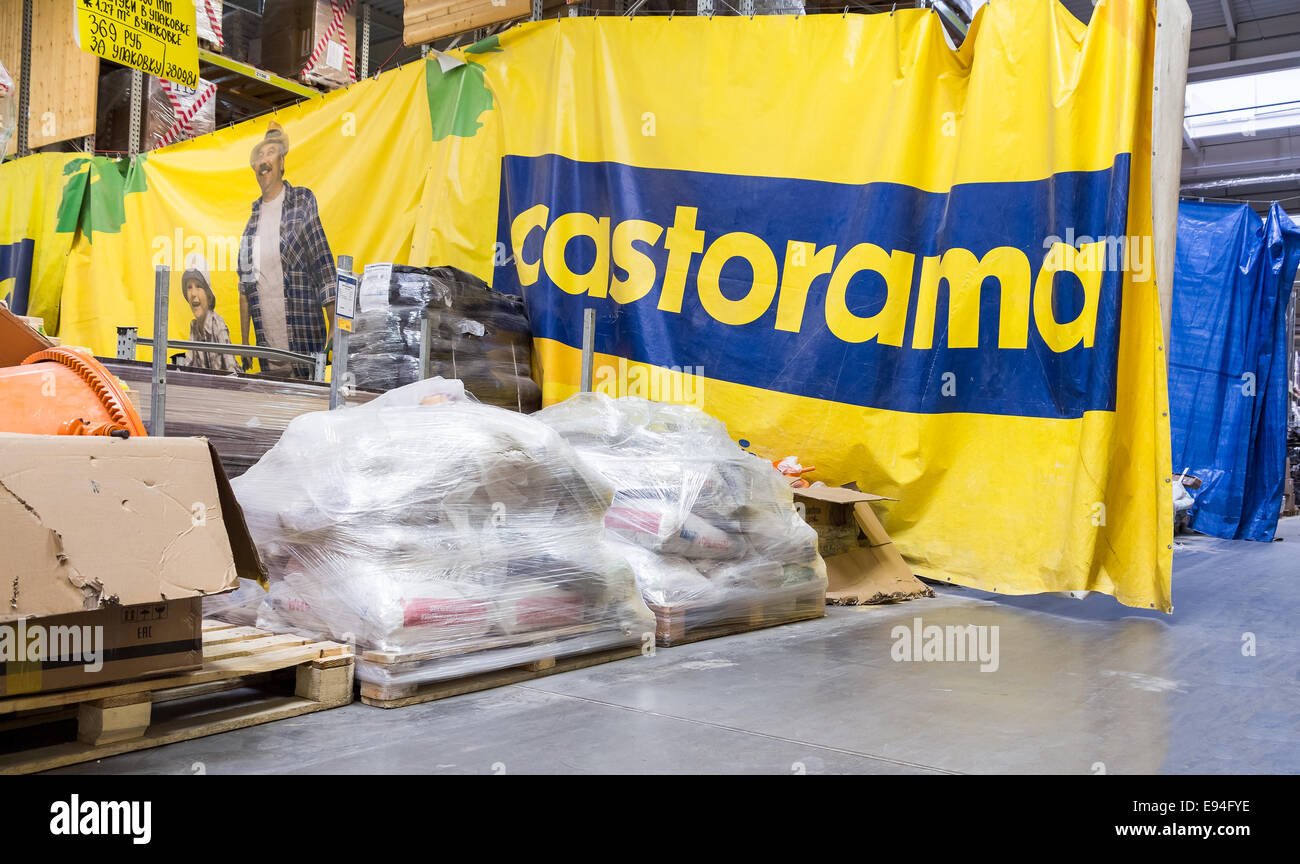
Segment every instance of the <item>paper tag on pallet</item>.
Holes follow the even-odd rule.
[[[357,290],[357,280],[356,275],[339,270],[337,276],[337,287],[335,313],[339,328],[345,331],[351,331],[351,324],[355,314]]]
[[[359,311],[363,312],[383,308],[388,305],[390,284],[393,264],[389,263],[367,264],[364,269],[359,294]]]
[[[344,49],[341,43],[330,40],[327,44],[325,55],[325,65],[328,67],[338,71],[343,71],[344,67]]]

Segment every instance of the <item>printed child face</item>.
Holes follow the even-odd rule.
[[[186,286],[185,294],[187,301],[191,307],[194,318],[203,318],[209,311],[206,291],[196,281],[190,281]]]

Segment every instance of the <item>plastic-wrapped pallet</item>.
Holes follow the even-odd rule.
[[[655,627],[626,562],[597,541],[613,490],[552,429],[527,416],[467,400],[461,383],[434,378],[392,391],[363,406],[306,414],[293,420],[275,447],[232,485],[272,578],[269,595],[249,584],[218,613],[228,620],[247,621],[249,608],[257,605],[257,626],[353,643],[358,648],[363,697],[382,704],[415,695],[420,685],[560,657],[640,644]]]
[[[278,0],[265,4],[261,29],[261,57],[265,68],[280,75],[326,89],[342,87],[357,81],[356,64],[359,57],[356,22],[356,0]]]
[[[215,51],[220,52],[224,46],[223,27],[223,0],[193,0],[195,8],[195,18],[196,24],[195,31],[197,38],[206,44],[205,46]]]
[[[261,17],[256,13],[232,5],[225,7],[222,18],[224,43],[222,53],[229,58],[258,67],[262,66],[261,51]]]
[[[382,285],[372,286],[368,280],[382,277],[389,269],[368,268],[362,284],[362,308],[356,318],[349,346],[349,369],[360,388],[384,391],[419,380],[422,320],[428,316],[430,337],[430,375],[459,379],[478,401],[528,414],[541,407],[541,390],[531,377],[531,335],[522,299],[496,292],[475,276],[451,267],[420,268],[392,265],[385,298]]]
[[[140,149],[151,150],[215,131],[216,122],[217,88],[215,83],[200,78],[197,88],[191,89],[167,80],[146,75],[143,79],[144,92]],[[129,151],[131,69],[118,68],[103,75],[99,83],[98,120],[96,146],[101,149],[123,152]]]
[[[824,615],[826,575],[816,533],[796,512],[789,482],[767,462],[738,448],[720,422],[694,407],[588,393],[578,395],[533,415],[554,429],[615,487],[615,497],[604,521],[608,545],[618,550],[632,566],[643,595],[657,617],[659,644],[671,644],[730,630],[740,630]]]

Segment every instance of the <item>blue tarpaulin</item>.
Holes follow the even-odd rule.
[[[1191,528],[1216,537],[1268,541],[1273,539],[1283,494],[1286,452],[1287,382],[1287,308],[1300,256],[1300,230],[1276,203],[1263,220],[1246,205],[1184,201],[1179,210],[1168,373],[1174,471],[1186,470],[1202,481],[1191,514]]]

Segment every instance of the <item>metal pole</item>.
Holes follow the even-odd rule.
[[[140,148],[142,117],[143,89],[143,73],[137,69],[133,69],[131,79],[128,154],[131,158],[139,154]]]
[[[420,343],[420,362],[419,373],[421,381],[430,378],[430,362],[431,326],[427,309],[421,320]]]
[[[705,16],[713,14],[713,0],[697,0],[697,15]]]
[[[29,138],[30,89],[32,28],[33,0],[23,0],[21,31],[22,42],[20,56],[19,79],[19,103],[18,107],[16,153],[20,157],[30,155]]]
[[[170,275],[169,268],[164,265],[158,265],[155,269],[155,299],[152,368],[151,412],[148,432],[152,436],[159,437],[165,435],[165,405],[168,322],[168,299]]]
[[[594,366],[595,308],[584,308],[582,339],[581,372],[581,392],[592,392]]]
[[[530,20],[535,21],[541,20],[543,13],[543,4],[542,0],[531,0]]]
[[[368,3],[361,6],[362,15],[360,40],[360,60],[359,79],[365,79],[369,73],[369,60],[371,37],[371,7]]]
[[[137,328],[133,326],[118,326],[117,331],[118,338],[117,345],[117,360],[135,360],[137,351]]]
[[[336,291],[333,328],[333,365],[330,384],[330,409],[333,410],[343,406],[346,397],[344,380],[347,374],[348,331],[340,326],[339,299]],[[353,258],[349,255],[339,255],[338,260],[338,270],[341,275],[352,276]],[[354,310],[348,309],[345,317],[350,319]]]

